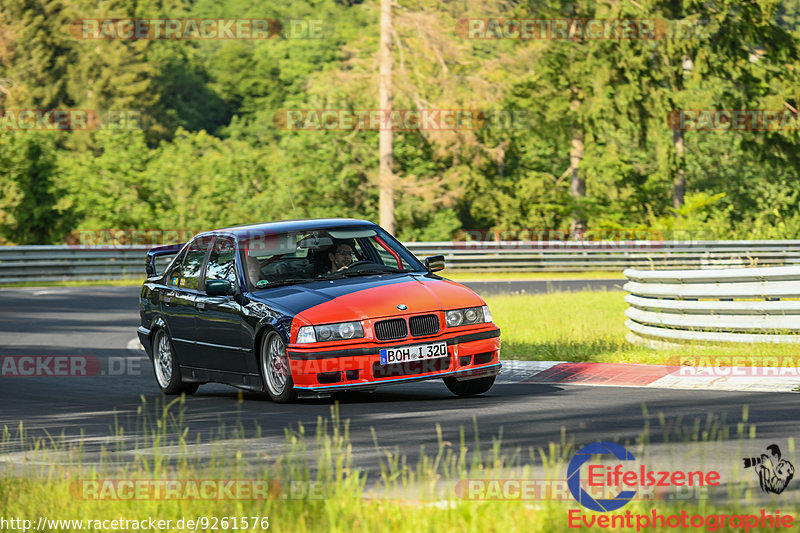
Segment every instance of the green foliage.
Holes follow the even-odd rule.
[[[20,244],[34,244],[53,241],[63,236],[65,220],[57,205],[57,199],[60,193],[56,185],[56,154],[52,136],[46,134],[33,134],[26,132],[0,132],[0,240]]]
[[[405,240],[449,240],[458,229],[567,229],[575,215],[585,218],[590,229],[635,228],[704,231],[719,238],[796,238],[800,233],[800,154],[797,131],[744,132],[686,131],[684,158],[680,158],[666,116],[675,109],[799,109],[798,2],[767,0],[597,2],[549,0],[542,2],[400,0],[394,7],[394,108],[465,109],[524,111],[528,122],[507,127],[488,125],[476,130],[396,132],[394,139],[397,235]],[[290,109],[374,109],[377,105],[378,3],[340,0],[258,1],[117,0],[0,0],[0,110],[34,108],[134,109],[142,114],[142,131],[0,132],[0,238],[10,243],[61,243],[68,230],[93,228],[196,229],[296,217],[352,216],[378,220],[377,131],[285,131],[273,121],[276,111]],[[657,40],[467,40],[455,30],[461,18],[536,18],[660,18],[704,34],[672,34]],[[283,22],[284,35],[267,40],[149,41],[74,39],[67,30],[71,20],[83,17],[206,18],[274,18]],[[570,150],[577,134],[584,144],[578,175],[586,182],[586,196],[570,193]],[[290,38],[291,21],[321,20],[322,38]],[[685,205],[673,210],[673,181],[680,168],[686,175]]]

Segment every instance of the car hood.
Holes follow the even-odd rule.
[[[388,275],[314,281],[307,284],[282,287],[253,293],[252,298],[268,305],[276,305],[297,316],[304,322],[314,324],[385,317],[483,305],[483,300],[469,288],[452,281],[418,275],[392,274]],[[405,309],[397,308],[406,305]]]

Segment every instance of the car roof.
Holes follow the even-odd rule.
[[[298,231],[316,229],[326,229],[338,227],[354,227],[367,225],[372,226],[377,226],[373,222],[365,220],[348,218],[325,218],[321,219],[303,219],[287,220],[256,224],[237,226],[208,231],[199,235],[220,234],[229,234],[238,237],[249,237],[260,232],[278,233],[283,232]]]

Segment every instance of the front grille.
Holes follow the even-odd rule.
[[[382,365],[378,362],[373,363],[372,372],[374,378],[384,378],[423,374],[429,372],[449,370],[451,359],[449,353],[447,357],[427,360],[423,360],[392,364],[388,365]]]
[[[377,340],[392,340],[404,338],[408,335],[407,325],[405,320],[401,318],[376,322],[374,326],[375,336]]]
[[[409,325],[412,336],[416,337],[435,334],[439,332],[439,318],[435,315],[431,314],[429,315],[424,315],[411,317],[409,320]]]

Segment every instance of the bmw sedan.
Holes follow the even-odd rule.
[[[380,226],[360,219],[314,219],[275,222],[203,232],[186,244],[156,247],[147,252],[147,278],[141,290],[139,339],[153,363],[156,383],[167,394],[194,393],[202,383],[216,382],[267,393],[276,402],[290,402],[300,397],[322,397],[337,391],[373,390],[378,386],[441,378],[450,391],[462,397],[488,392],[500,370],[500,333],[485,302],[473,290],[435,274],[444,268],[444,256],[433,256],[421,261]],[[161,273],[156,267],[173,257]]]

